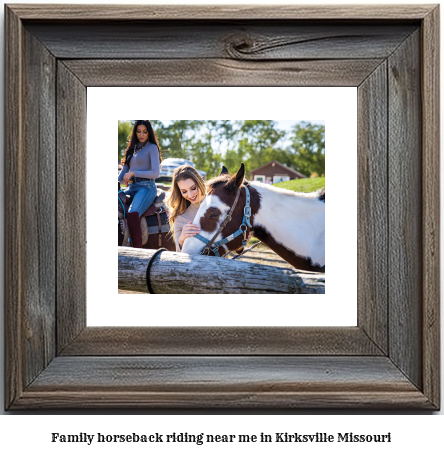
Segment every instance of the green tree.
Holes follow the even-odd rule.
[[[174,157],[175,158],[184,158],[193,161],[197,169],[206,171],[208,179],[218,175],[222,167],[222,158],[220,149],[217,145],[227,140],[231,134],[232,126],[230,121],[196,120],[175,120],[168,125],[152,122],[160,143],[164,158]]]
[[[164,158],[171,158],[169,157],[190,159],[190,152],[193,148],[193,145],[196,141],[196,136],[202,126],[202,121],[194,120],[174,120],[167,126],[156,125],[156,135],[158,136]]]
[[[234,147],[228,150],[226,154],[226,165],[230,172],[235,172],[239,167],[242,162],[244,162],[248,172],[256,168],[261,166],[274,159],[275,155],[281,151],[277,146],[278,142],[285,137],[285,132],[276,128],[276,122],[271,120],[246,120],[242,121],[235,121],[231,137],[235,139]]]
[[[311,174],[316,173],[320,176],[325,175],[325,126],[312,124],[307,122],[301,122],[293,127],[291,140],[292,142],[291,152],[292,156],[292,168],[309,177]]]
[[[118,120],[118,156],[119,162],[123,158],[132,130],[132,125],[131,121],[122,121]]]

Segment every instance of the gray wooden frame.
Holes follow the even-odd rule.
[[[6,218],[5,237],[6,259],[6,409],[108,407],[273,408],[418,408],[434,410],[440,407],[439,372],[439,11],[437,5],[381,6],[327,6],[232,7],[36,5],[6,5],[6,137],[5,152]],[[114,86],[205,85],[358,86],[358,327],[214,328],[93,328],[85,324],[85,185],[80,176],[84,168],[86,128],[86,86]]]

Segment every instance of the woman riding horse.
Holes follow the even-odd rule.
[[[133,247],[138,248],[142,248],[142,235],[140,223],[140,217],[149,207],[154,201],[156,197],[157,191],[155,180],[160,174],[160,164],[161,160],[160,149],[158,141],[149,120],[137,120],[134,125],[127,148],[125,151],[125,157],[122,162],[124,166],[117,180],[121,183],[129,184],[129,189],[125,191],[125,195],[134,197],[127,216],[128,227],[132,242]]]

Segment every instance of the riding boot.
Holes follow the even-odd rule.
[[[130,233],[131,239],[132,244],[134,248],[142,248],[142,235],[140,221],[139,212],[134,212],[132,213],[128,213],[127,216],[128,228]]]

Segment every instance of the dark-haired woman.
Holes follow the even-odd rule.
[[[160,165],[161,159],[158,141],[149,120],[137,120],[134,125],[123,162],[124,166],[118,178],[120,183],[124,183],[130,187],[125,192],[125,194],[134,197],[127,215],[127,221],[133,247],[138,248],[142,248],[142,236],[140,222],[140,216],[146,211],[156,198],[157,190],[154,180],[160,176]]]

